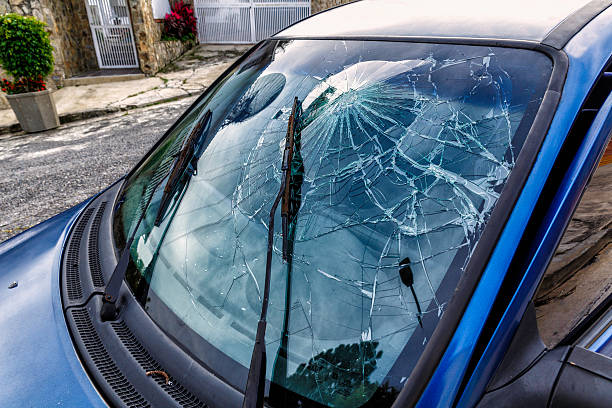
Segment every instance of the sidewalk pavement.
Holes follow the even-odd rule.
[[[249,46],[219,45],[200,45],[191,50],[177,60],[169,64],[165,69],[154,76],[135,80],[64,87],[53,93],[61,124],[116,112],[168,102],[201,93],[205,89],[226,69],[249,48]],[[10,108],[0,110],[0,134],[15,132],[21,129],[13,112]]]

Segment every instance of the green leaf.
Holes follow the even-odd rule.
[[[0,66],[15,79],[22,78],[34,78],[40,75],[44,78],[53,71],[53,49],[50,43],[49,35],[45,30],[46,24],[33,17],[25,17],[13,13],[0,16]]]

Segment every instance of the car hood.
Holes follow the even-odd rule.
[[[65,322],[60,295],[60,266],[62,251],[68,233],[75,220],[87,203],[84,202],[30,229],[0,245],[0,334],[0,378],[0,405],[5,407],[22,406],[87,406],[102,407],[106,405],[87,375],[76,353]],[[17,282],[17,286],[10,290],[11,282]]]

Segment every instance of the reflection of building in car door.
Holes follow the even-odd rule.
[[[582,198],[555,254],[544,276],[535,299],[538,326],[542,339],[549,348],[556,345],[612,294],[612,150],[610,143]]]

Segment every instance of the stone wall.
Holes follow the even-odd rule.
[[[160,70],[166,66],[166,65],[175,60],[191,48],[192,44],[183,43],[177,40],[175,41],[160,41],[155,43],[154,46],[157,65],[157,69],[156,72]]]
[[[157,60],[155,56],[155,42],[160,41],[161,34],[158,26],[154,19],[150,1],[146,0],[128,0],[130,11],[132,27],[141,70],[146,73],[152,73],[158,70]]]
[[[163,22],[154,19],[150,0],[127,0],[130,7],[131,18],[138,56],[141,70],[146,74],[153,74],[157,72],[170,62],[182,55],[190,47],[178,41],[162,41],[161,37]]]
[[[0,0],[0,14],[11,12],[26,16],[32,16],[46,23],[52,45],[54,49],[53,53],[54,59],[54,70],[51,76],[53,81],[49,85],[61,85],[64,78],[69,77],[81,72],[97,68],[97,61],[94,47],[85,7],[85,0]]]
[[[0,110],[5,109],[7,109],[9,106],[8,102],[3,92],[0,92]],[[2,78],[6,78],[6,74],[0,68],[0,79]]]
[[[53,14],[58,28],[58,34],[62,40],[62,51],[65,77],[70,77],[83,72],[97,69],[98,65],[91,31],[87,15],[85,0],[50,0]]]
[[[11,12],[11,7],[9,3],[9,0],[0,0],[0,14],[5,14]]]
[[[339,5],[350,3],[355,0],[311,0],[311,13],[314,14]]]

